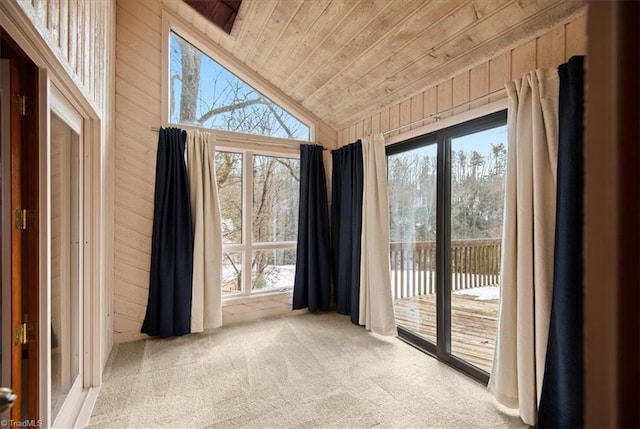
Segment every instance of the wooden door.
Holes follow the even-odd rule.
[[[10,258],[11,298],[10,302],[11,318],[10,336],[11,350],[11,387],[17,395],[17,400],[11,411],[11,420],[39,419],[38,407],[39,377],[38,317],[39,313],[39,239],[38,216],[39,203],[38,126],[37,109],[38,69],[9,39],[2,37],[3,57],[10,59],[10,137],[9,141],[10,171],[10,207],[3,213],[10,218],[11,253]],[[5,305],[3,311],[9,308]]]

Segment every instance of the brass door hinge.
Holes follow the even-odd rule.
[[[14,109],[17,114],[24,116],[32,114],[33,110],[33,99],[25,95],[19,94],[15,94],[14,103]]]
[[[34,323],[23,323],[16,326],[14,330],[14,345],[21,345],[36,341],[36,331]]]
[[[15,210],[15,229],[22,230],[26,230],[31,229],[35,227],[37,222],[37,210],[20,209]]]

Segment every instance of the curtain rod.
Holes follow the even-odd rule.
[[[446,109],[436,113],[431,114],[426,117],[394,128],[384,132],[383,131],[383,135],[387,135],[400,130],[404,128],[409,127],[427,120],[433,118],[437,121],[441,119],[441,115],[448,112],[480,100],[504,93],[507,89],[503,88],[487,94],[459,104]]]
[[[245,138],[227,136],[221,137],[220,135],[219,140],[223,142],[227,141],[232,142],[239,142],[248,145],[256,146],[261,147],[273,147],[289,149],[298,149],[292,145],[295,144],[314,144],[322,147],[323,151],[328,149],[317,143],[300,141],[302,142],[293,141],[291,146],[284,144],[275,143],[259,142],[247,142]],[[159,132],[160,127],[151,126],[151,131],[155,132]],[[206,132],[210,132],[215,134],[215,131],[203,131]]]

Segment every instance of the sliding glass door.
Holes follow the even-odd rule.
[[[501,112],[392,146],[387,147],[390,213],[391,246],[390,259],[395,311],[400,336],[420,348],[479,379],[487,381],[493,359],[500,291],[499,269],[500,265],[506,153],[506,112]]]

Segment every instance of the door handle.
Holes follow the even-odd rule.
[[[0,387],[0,414],[1,414],[10,409],[13,405],[17,397],[17,395],[9,388],[4,387]]]

